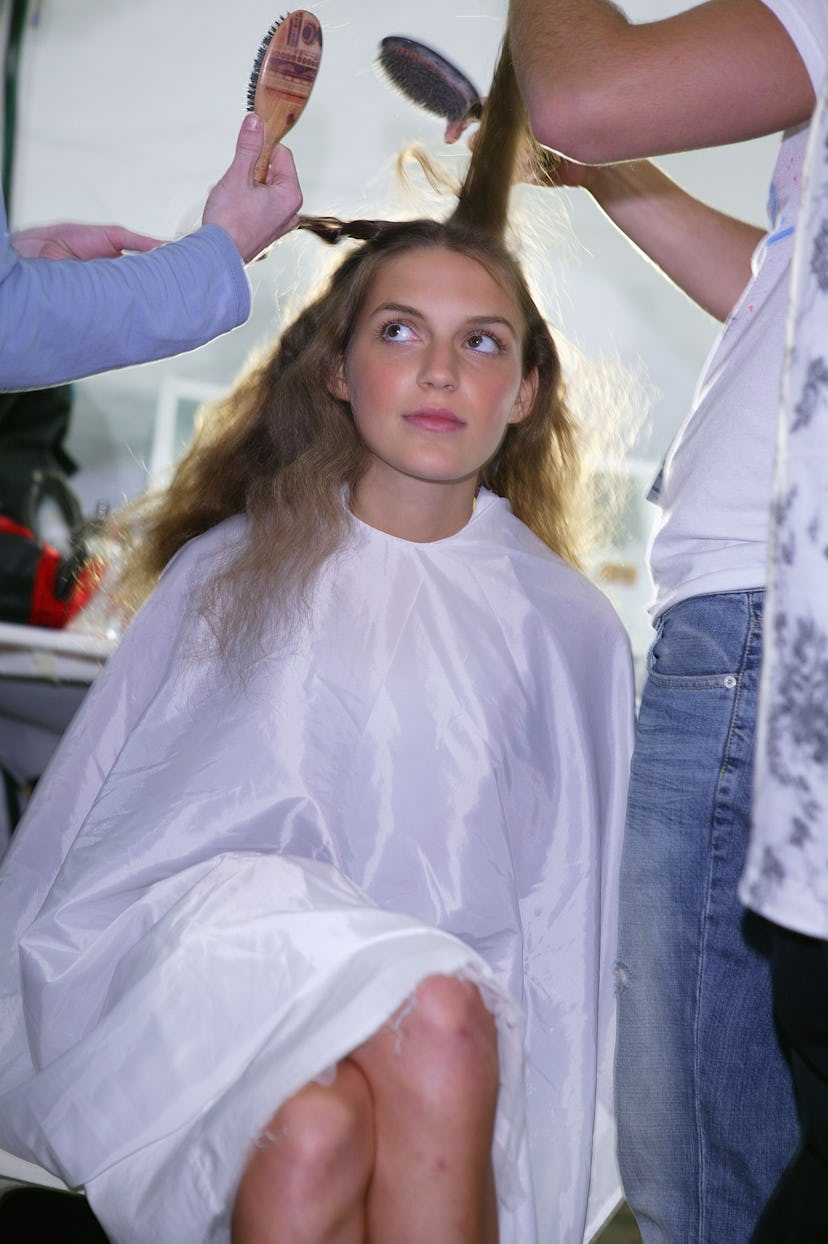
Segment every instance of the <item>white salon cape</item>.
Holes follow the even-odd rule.
[[[249,1147],[282,1101],[380,1029],[426,976],[448,972],[476,981],[497,1019],[502,1074],[494,1148],[503,1244],[577,1244],[590,1236],[618,1200],[612,1109],[616,890],[632,723],[631,665],[625,632],[603,594],[543,546],[499,498],[483,491],[468,526],[451,538],[427,544],[406,542],[353,521],[353,539],[321,571],[309,622],[235,678],[212,649],[209,628],[195,608],[200,586],[245,535],[243,519],[224,523],[180,550],[90,693],[39,787],[0,870],[0,1146],[45,1166],[85,1192],[114,1244],[228,1244],[232,1200]]]

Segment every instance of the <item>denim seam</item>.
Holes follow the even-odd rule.
[[[727,680],[733,677],[732,673],[726,673],[711,675],[663,675],[648,669],[648,676],[658,686],[666,689],[687,690],[714,690],[718,689],[731,690],[732,686],[728,684]]]
[[[715,857],[713,842],[716,832],[721,788],[729,769],[733,737],[739,715],[746,664],[759,621],[750,599],[748,605],[748,626],[738,670],[733,688],[734,694],[729,727],[715,792],[711,821],[711,845],[706,883],[704,908],[702,914],[702,936],[700,944],[696,986],[696,1002],[694,1024],[694,1078],[697,1086],[700,1082],[699,1050],[700,1044],[701,1002],[706,959],[706,946],[708,935],[708,917]],[[699,1242],[706,1240],[705,1205],[706,1155],[703,1143],[699,1094],[697,1088],[694,1095],[694,1108],[696,1123],[696,1141],[698,1157],[698,1204]]]

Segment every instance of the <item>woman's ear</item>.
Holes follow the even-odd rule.
[[[346,374],[344,354],[339,359],[331,375],[328,386],[330,393],[339,400],[347,402],[350,401],[350,394]]]
[[[508,422],[514,424],[521,422],[528,416],[532,409],[537,395],[539,381],[537,368],[533,368],[523,379]]]

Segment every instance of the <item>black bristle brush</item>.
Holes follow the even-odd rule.
[[[448,121],[445,140],[452,143],[460,136],[468,124],[481,118],[483,107],[483,101],[477,89],[468,77],[454,64],[430,46],[407,37],[394,35],[385,38],[381,41],[377,64],[383,74],[393,86],[409,99],[427,111]]]
[[[322,35],[319,20],[307,10],[294,10],[275,23],[262,41],[255,59],[248,87],[247,98],[248,109],[260,116],[264,124],[264,141],[262,153],[254,171],[254,176],[258,182],[265,182],[271,154],[275,146],[293,126],[303,111],[317,75],[322,51]]]

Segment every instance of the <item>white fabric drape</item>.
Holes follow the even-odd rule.
[[[616,888],[632,720],[631,672],[627,637],[602,593],[544,548],[499,499],[483,491],[469,525],[454,537],[431,544],[406,543],[355,522],[353,539],[321,572],[309,621],[285,642],[273,642],[240,678],[228,676],[196,607],[199,587],[245,535],[241,519],[224,524],[181,550],[95,685],[38,791],[0,872],[0,944],[15,948],[0,976],[0,1145],[53,1169],[72,1185],[83,1185],[114,1244],[226,1244],[231,1201],[248,1146],[281,1101],[378,1029],[424,977],[452,972],[477,981],[498,1019],[502,1076],[495,1149],[503,1244],[581,1244],[618,1199],[612,1109]]]

